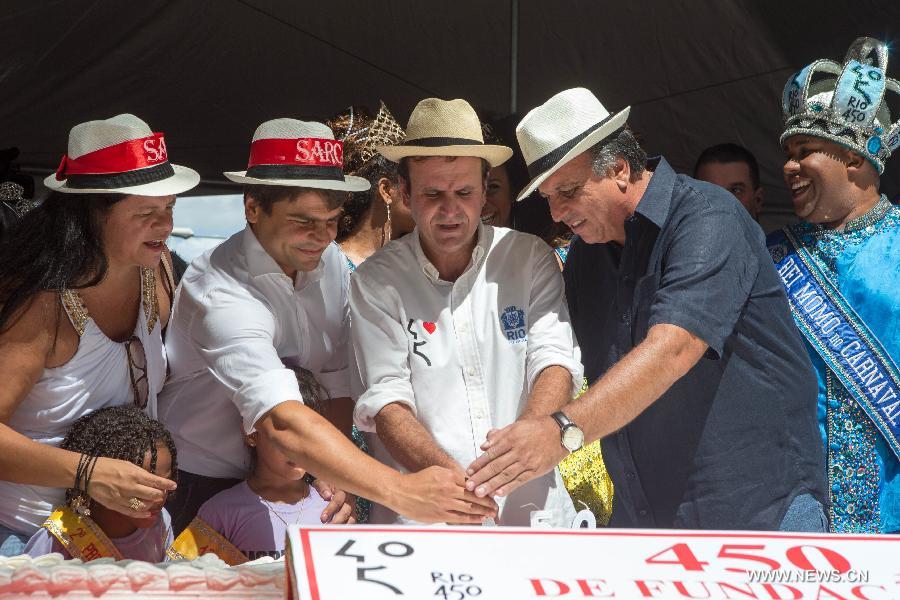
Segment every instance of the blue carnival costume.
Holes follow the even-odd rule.
[[[831,530],[841,532],[900,532],[900,301],[900,207],[893,206],[884,195],[868,213],[845,224],[839,231],[804,222],[771,235],[768,244],[787,292],[794,318],[803,335],[818,378],[818,419],[827,457]],[[794,135],[809,135],[834,141],[867,158],[881,174],[886,159],[900,144],[900,121],[892,123],[884,99],[885,92],[900,93],[900,84],[886,77],[887,48],[872,38],[860,38],[851,46],[843,66],[823,59],[812,63],[788,80],[782,100],[786,123],[781,142]]]

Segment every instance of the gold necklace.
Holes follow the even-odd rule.
[[[304,506],[303,506],[309,497],[309,495],[300,501],[300,510],[294,522],[289,524],[280,514],[270,502],[261,496],[260,499],[268,508],[269,512],[275,516],[288,528],[292,525],[296,525],[302,517]]]

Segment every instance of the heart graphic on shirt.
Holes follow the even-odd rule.
[[[436,329],[436,324],[433,322],[423,322],[423,326],[426,331],[430,334],[433,334]]]

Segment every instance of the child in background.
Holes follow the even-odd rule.
[[[214,552],[227,563],[232,565],[266,556],[278,558],[284,555],[286,533],[289,526],[297,524],[322,525],[320,517],[327,503],[310,484],[315,479],[300,466],[290,461],[266,438],[253,432],[246,436],[246,443],[251,447],[253,459],[250,478],[214,496],[202,505],[197,516],[175,542],[167,555],[172,559],[193,559],[207,551]],[[302,397],[307,405],[320,412],[326,394],[308,370],[293,367],[297,373]],[[332,522],[355,523],[354,516],[336,518]]]
[[[164,560],[166,550],[172,542],[170,519],[161,502],[158,506],[145,506],[135,499],[135,510],[149,510],[150,516],[146,518],[129,517],[96,503],[84,492],[91,474],[91,464],[96,456],[127,460],[161,477],[170,478],[177,472],[177,453],[171,436],[161,423],[150,418],[136,406],[124,405],[100,409],[75,421],[60,447],[83,455],[76,487],[66,490],[66,505],[57,507],[41,528],[27,543],[25,553],[34,557],[56,552],[68,558],[78,558],[86,562],[97,558],[112,557],[117,560],[130,559],[156,563]]]

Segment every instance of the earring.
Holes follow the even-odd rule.
[[[392,232],[391,209],[391,203],[387,202],[386,204],[387,214],[386,222],[383,226],[382,231],[382,246],[383,246],[392,239]]]
[[[84,494],[78,493],[73,500],[71,504],[73,509],[79,516],[83,516],[88,517],[91,513],[89,506],[90,506],[90,501],[84,498]]]
[[[387,217],[386,224],[387,234],[386,232],[387,241],[390,241],[392,238],[392,229],[391,210],[391,206],[390,202],[387,206]]]

